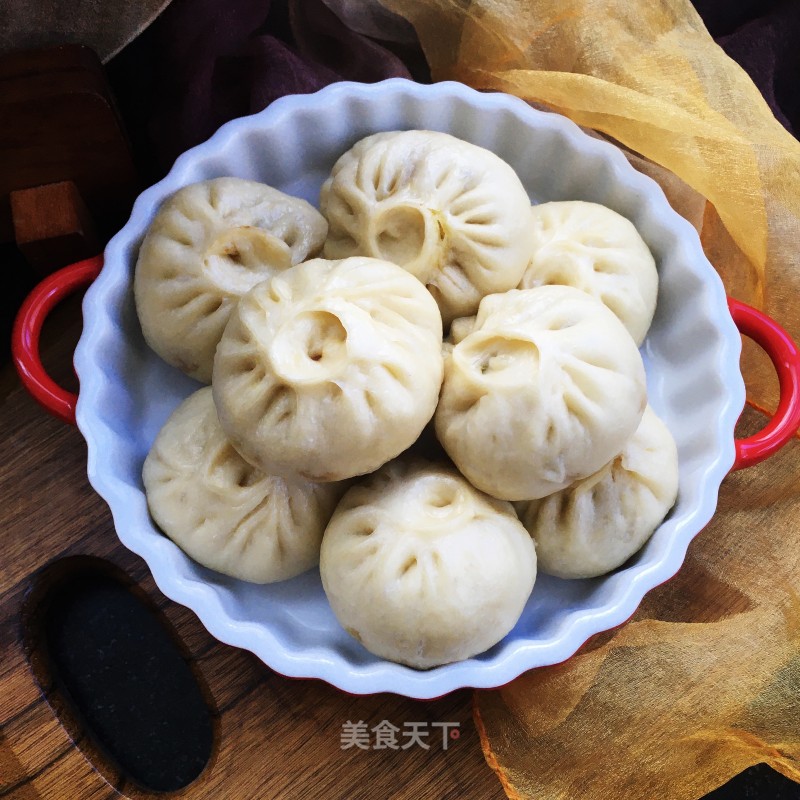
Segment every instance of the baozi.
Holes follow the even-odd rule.
[[[455,317],[474,314],[483,296],[517,287],[529,260],[532,243],[529,197],[514,170],[494,153],[444,133],[414,130],[374,134],[364,139],[339,158],[321,191],[320,207],[331,228],[324,249],[325,257],[335,259],[357,255],[371,256],[398,263],[425,284],[436,298],[446,326]]]
[[[531,207],[534,241],[528,266],[519,285],[522,290],[545,285],[564,285],[581,289],[604,303],[623,323],[639,346],[643,342],[655,311],[658,287],[658,276],[654,259],[644,240],[630,221],[610,208],[594,203],[580,201],[545,202]]]
[[[450,350],[444,349],[445,375],[435,421],[437,436],[458,468],[476,488],[505,500],[525,500],[543,497],[597,471],[619,453],[638,425],[646,404],[645,372],[638,348],[620,321],[603,304],[577,289],[557,285],[488,296],[482,300],[472,331]]]
[[[223,428],[243,457],[267,473],[318,481],[333,481],[371,472],[411,446],[434,413],[442,378],[442,321],[435,301],[418,280],[393,263],[358,257],[338,261],[310,260],[254,287],[238,304],[219,344],[213,370],[213,393]]]
[[[323,586],[334,613],[342,626],[374,655],[418,668],[428,668],[475,656],[499,642],[516,624],[532,591],[536,574],[536,554],[533,540],[516,517],[511,505],[480,493],[452,468],[419,461],[396,460],[348,491],[337,508],[325,532],[321,549],[320,568]]]
[[[675,442],[666,426],[648,405],[639,426],[620,454],[596,473],[550,496],[517,505],[520,519],[536,540],[541,571],[565,578],[587,578],[602,575],[620,566],[648,540],[675,502],[678,489],[678,458]]]
[[[243,460],[229,442],[219,425],[210,387],[205,387],[192,394],[175,410],[159,433],[144,463],[143,478],[148,504],[152,517],[165,534],[192,558],[204,566],[233,577],[257,583],[267,583],[291,578],[317,565],[323,531],[345,487],[339,484],[318,484],[306,481],[290,481],[262,473]]]
[[[158,211],[140,248],[134,279],[135,302],[146,342],[164,360],[202,382],[210,383],[215,349],[232,309],[239,297],[256,284],[320,251],[327,232],[327,222],[310,204],[261,183],[232,177],[222,177],[185,186],[169,198]]]

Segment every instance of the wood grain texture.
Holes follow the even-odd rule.
[[[108,84],[97,56],[88,48],[75,45],[0,56],[0,164],[0,241],[8,241],[13,234],[9,196],[12,191],[63,181],[74,181],[102,234],[111,234],[124,222],[139,188],[130,150]]]
[[[220,644],[206,632],[192,612],[167,600],[156,588],[143,561],[119,544],[106,504],[91,490],[86,477],[86,450],[79,432],[47,416],[23,391],[9,366],[0,371],[0,440],[4,443],[0,466],[0,622],[0,796],[12,800],[102,800],[121,797],[144,798],[156,796],[136,787],[101,757],[79,722],[58,715],[59,695],[38,664],[32,669],[26,650],[21,614],[34,572],[70,556],[95,556],[124,571],[139,589],[145,593],[177,637],[208,698],[217,734],[210,764],[193,784],[171,795],[201,800],[208,798],[307,800],[311,798],[384,798],[501,800],[504,796],[497,779],[485,763],[472,719],[470,691],[460,691],[435,701],[418,702],[386,694],[367,697],[352,697],[315,680],[290,680],[271,671],[249,653]],[[341,749],[342,725],[347,721],[364,720],[371,728],[385,719],[401,729],[406,722],[460,722],[460,736],[443,749],[440,728],[431,729],[429,751],[415,745],[405,750]],[[58,309],[45,331],[45,362],[59,380],[69,383],[71,351],[80,328],[77,300]]]
[[[63,181],[36,187],[12,191],[9,195],[16,243],[29,264],[43,277],[56,269],[90,257],[102,251],[102,247],[89,212],[85,205],[75,184],[71,181]]]

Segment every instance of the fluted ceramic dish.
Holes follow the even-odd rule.
[[[227,123],[211,139],[180,156],[167,176],[138,197],[129,221],[107,246],[104,267],[84,298],[84,331],[74,358],[81,385],[76,421],[88,444],[88,475],[93,486],[111,507],[118,536],[126,546],[144,558],[163,593],[193,610],[212,634],[224,642],[253,651],[268,667],[288,676],[322,679],[351,693],[393,692],[416,698],[431,698],[461,687],[497,687],[532,668],[564,661],[591,636],[629,619],[647,591],[673,576],[682,564],[688,544],[713,516],[721,481],[735,462],[734,426],[744,404],[744,384],[739,370],[740,336],[729,311],[721,280],[704,256],[696,231],[672,210],[657,184],[634,170],[616,147],[588,136],[563,116],[536,111],[520,100],[505,95],[479,93],[455,82],[423,86],[400,79],[372,85],[339,83],[314,94],[282,98],[261,113]],[[337,158],[362,137],[377,131],[414,128],[444,131],[493,151],[514,167],[534,202],[577,199],[605,204],[633,221],[655,256],[661,281],[655,318],[643,347],[650,403],[671,429],[679,449],[680,484],[677,504],[642,551],[615,573],[599,579],[567,581],[541,575],[517,626],[498,645],[473,659],[421,672],[374,657],[340,628],[325,598],[317,569],[280,584],[259,586],[228,578],[197,565],[155,528],[148,514],[141,476],[142,463],[157,432],[175,406],[199,385],[163,362],[145,345],[134,309],[132,279],[139,244],[162,201],[182,185],[227,174],[259,180],[318,205],[319,189]]]

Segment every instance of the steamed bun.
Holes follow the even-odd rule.
[[[141,246],[134,279],[136,307],[146,342],[159,356],[201,382],[210,383],[215,348],[237,299],[254,285],[320,251],[327,232],[327,222],[309,203],[257,182],[231,177],[223,177],[185,186],[169,198],[158,211]]]
[[[472,331],[449,351],[445,349],[445,375],[435,419],[436,434],[454,463],[474,486],[502,500],[525,500],[543,497],[593,473],[617,455],[637,428],[647,402],[644,366],[633,339],[610,310],[590,296],[572,287],[549,286],[488,296],[481,303]]]
[[[550,496],[517,505],[520,519],[536,540],[541,571],[565,578],[585,578],[599,576],[620,566],[648,540],[676,500],[678,488],[678,461],[676,445],[667,427],[648,406],[639,426],[620,454],[596,473]]]
[[[516,288],[528,263],[531,247],[530,201],[515,171],[494,153],[443,133],[416,130],[375,134],[362,140],[338,160],[321,191],[320,207],[331,228],[323,252],[328,259],[359,255],[376,257],[399,264],[425,283],[436,299],[446,325],[455,317],[474,314],[483,295]]]
[[[219,425],[210,387],[206,387],[189,396],[172,414],[158,435],[144,463],[143,478],[148,504],[152,517],[165,534],[192,558],[202,565],[235,578],[258,583],[267,583],[291,578],[317,565],[323,531],[345,486],[335,484],[317,484],[306,481],[292,482],[260,472],[242,459],[228,441]]]
[[[522,290],[545,285],[566,285],[583,290],[602,302],[618,316],[638,345],[642,344],[655,312],[658,287],[658,276],[654,259],[649,249],[633,224],[618,213],[602,205],[580,201],[546,202],[531,209],[534,239],[528,266],[519,285]]]
[[[235,309],[218,347],[213,370],[213,393],[223,428],[243,457],[266,472],[316,481],[333,481],[371,472],[412,445],[434,413],[442,378],[442,322],[436,303],[420,282],[395,264],[368,258],[352,258],[339,261],[311,260],[251,289]]]
[[[532,539],[515,515],[511,505],[478,492],[452,468],[419,461],[396,460],[349,491],[338,506],[324,534],[320,562],[322,582],[333,611],[343,627],[374,655],[422,669],[472,657],[499,642],[516,624],[531,593],[536,575],[536,553]]]

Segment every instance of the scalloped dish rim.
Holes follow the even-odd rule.
[[[682,565],[689,543],[709,521],[715,511],[720,484],[734,462],[734,427],[744,404],[744,383],[739,369],[740,335],[728,312],[723,284],[705,257],[696,230],[672,209],[657,183],[634,169],[616,146],[589,136],[564,116],[533,109],[520,99],[505,95],[479,92],[451,81],[426,86],[397,78],[376,84],[336,83],[310,95],[294,95],[279,99],[262,112],[226,123],[209,139],[180,156],[166,177],[139,195],[128,222],[106,247],[104,268],[83,299],[84,329],[73,360],[81,383],[76,417],[88,447],[89,482],[111,507],[116,531],[123,544],[145,560],[163,594],[193,610],[213,636],[223,642],[253,651],[267,666],[289,677],[318,678],[352,694],[390,692],[420,699],[437,697],[462,687],[498,688],[529,669],[563,662],[594,634],[616,627],[632,616],[646,592],[672,577]],[[299,648],[289,631],[270,618],[243,618],[235,613],[236,581],[212,584],[181,570],[181,552],[148,522],[142,487],[134,482],[135,465],[129,464],[131,439],[138,435],[136,402],[110,406],[103,400],[112,394],[133,396],[125,383],[139,376],[119,374],[131,354],[128,333],[136,323],[127,310],[135,251],[161,199],[187,181],[186,175],[204,164],[223,163],[225,154],[266,130],[279,130],[281,125],[306,125],[315,115],[326,114],[332,128],[339,124],[346,141],[348,114],[362,113],[371,121],[376,114],[409,113],[416,108],[418,117],[457,109],[473,125],[491,111],[498,112],[496,130],[521,124],[531,131],[543,130],[569,148],[576,158],[601,165],[613,178],[613,190],[641,206],[658,225],[694,277],[684,288],[697,293],[689,323],[713,329],[703,373],[714,376],[708,385],[685,389],[715,404],[712,417],[705,422],[709,444],[698,457],[696,488],[690,509],[668,519],[671,533],[638,562],[597,581],[608,596],[597,606],[567,609],[563,621],[546,638],[512,634],[485,655],[423,672],[372,657],[354,661],[325,641]],[[645,341],[644,356],[655,354],[654,345]]]

